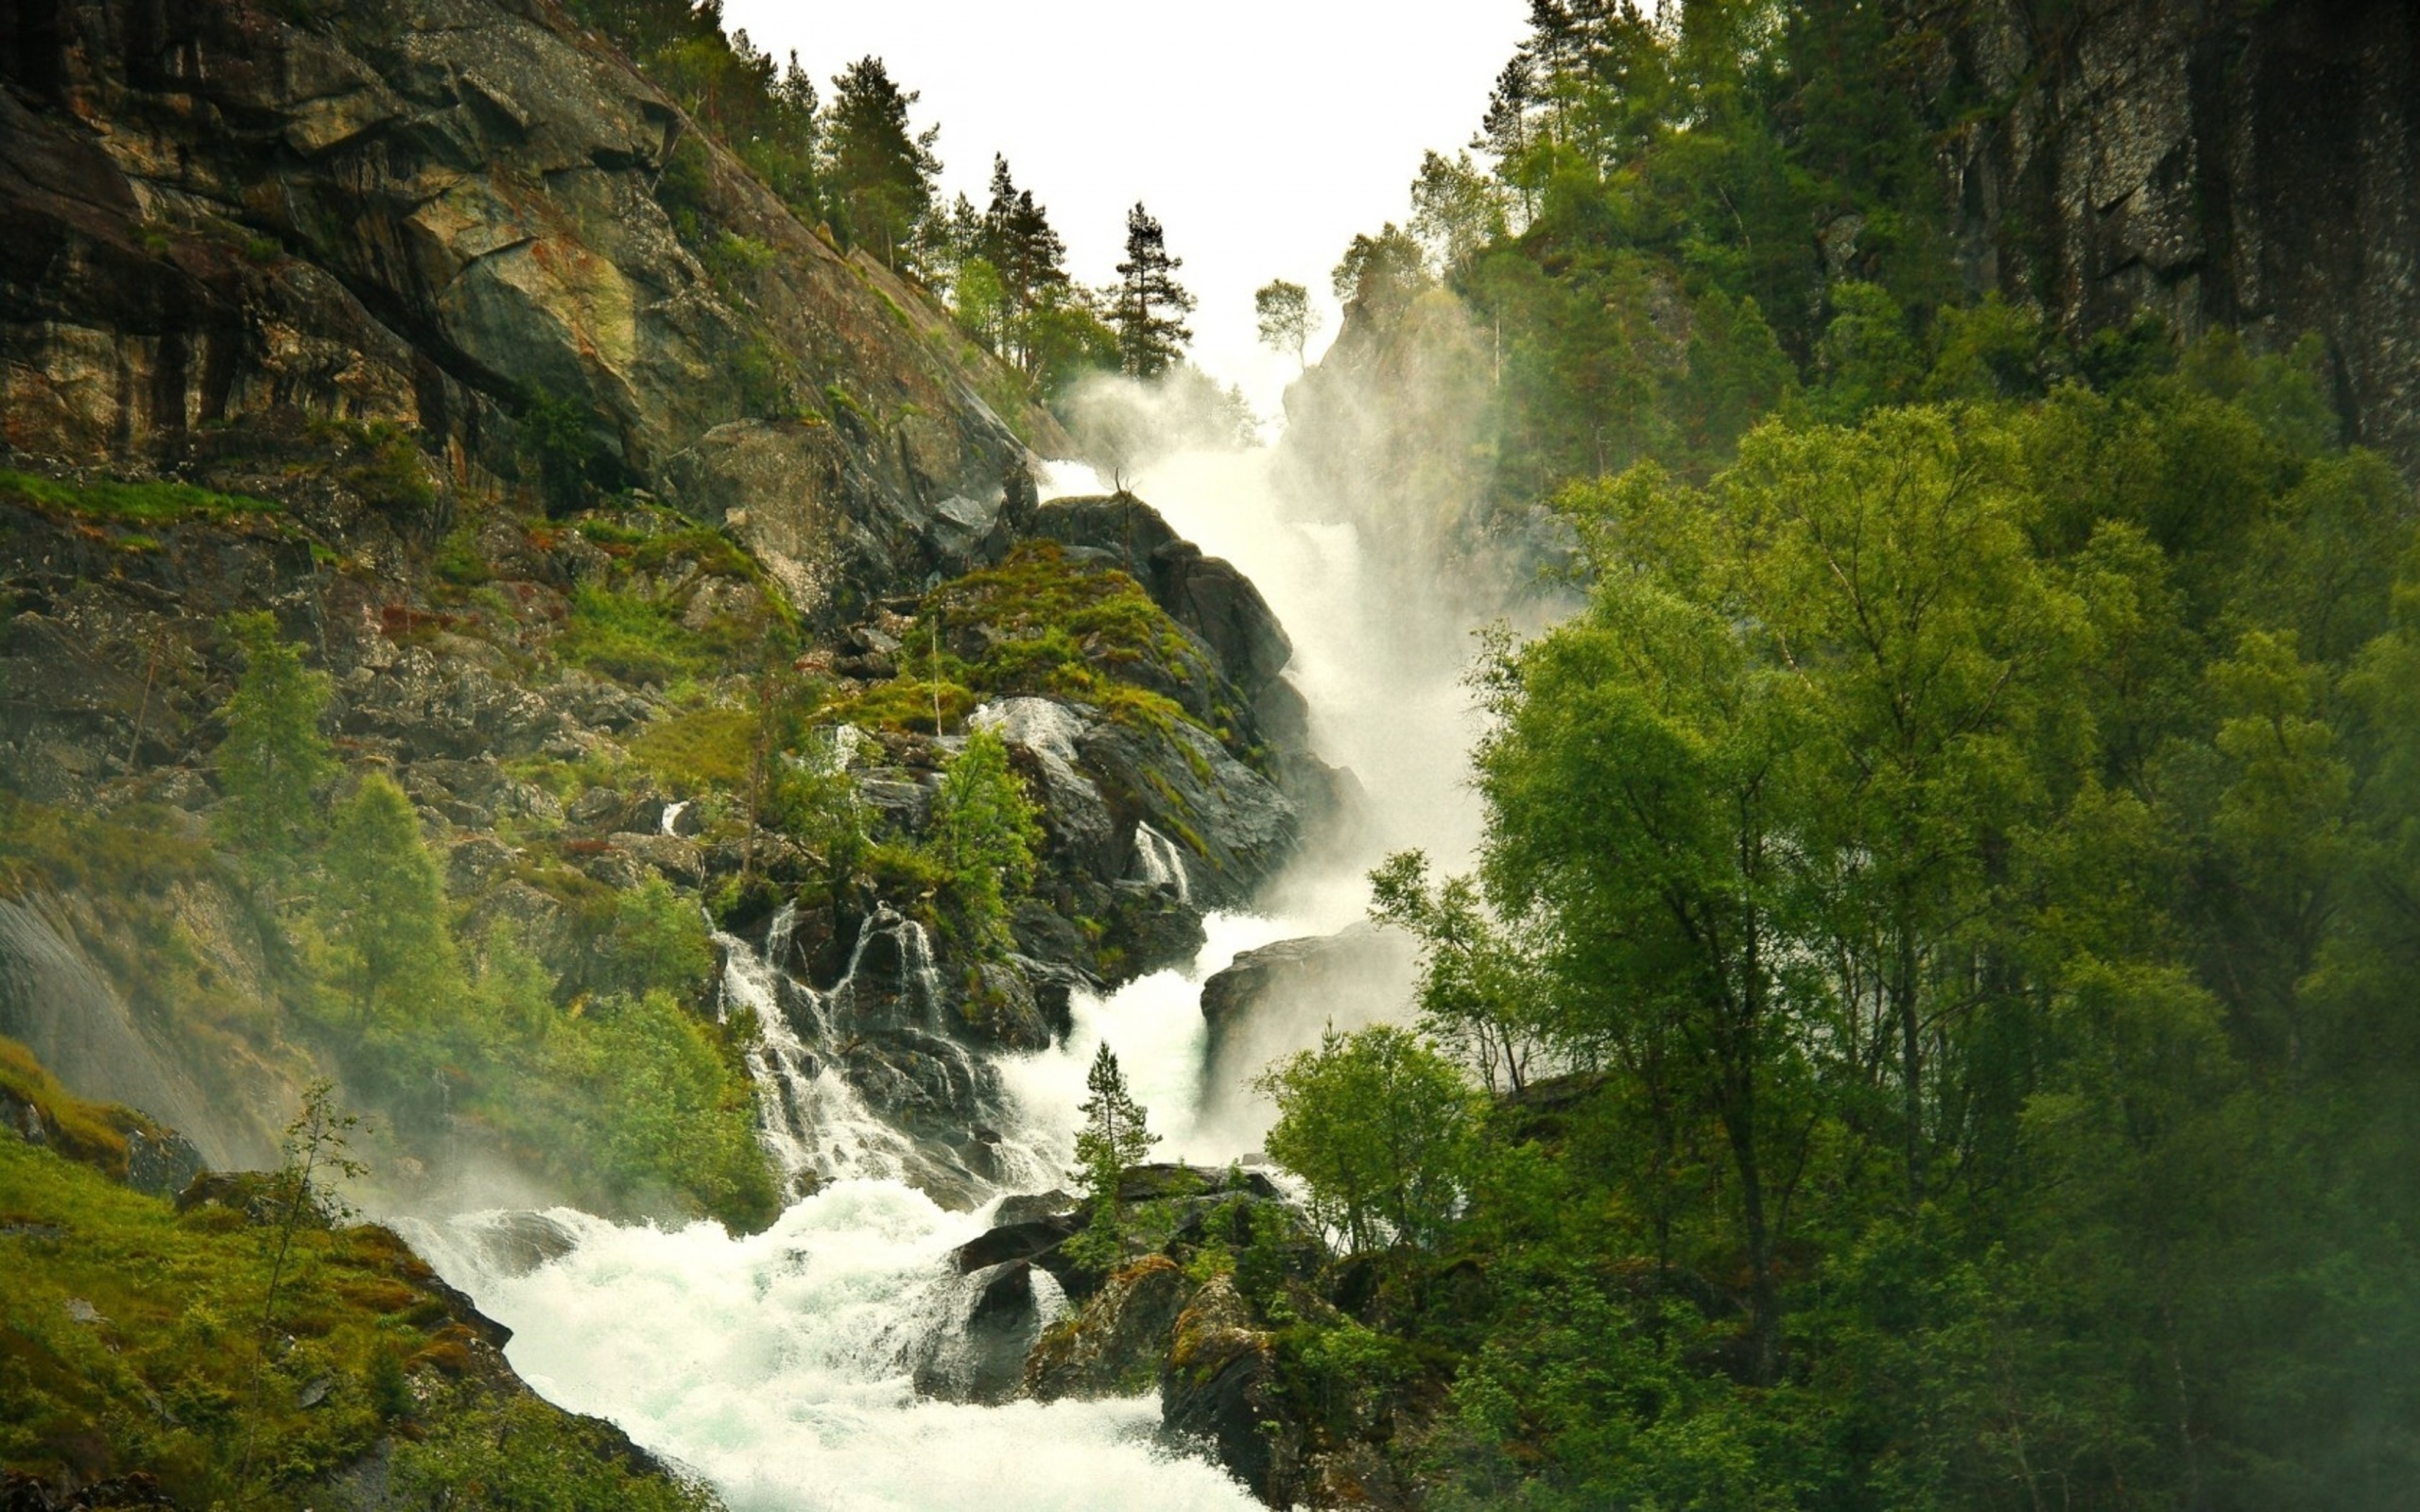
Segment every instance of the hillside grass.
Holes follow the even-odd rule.
[[[187,484],[161,481],[124,482],[106,479],[89,482],[59,480],[9,470],[0,470],[0,498],[46,510],[130,524],[168,524],[196,520],[221,520],[283,512],[282,505],[253,496],[223,493]]]

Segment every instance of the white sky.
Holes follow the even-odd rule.
[[[1477,129],[1493,80],[1526,31],[1526,0],[1229,0],[1207,6],[1153,0],[726,0],[724,22],[779,59],[794,49],[827,98],[829,78],[856,56],[879,54],[902,87],[922,92],[911,116],[918,129],[939,122],[944,189],[984,203],[994,151],[1005,152],[1019,187],[1032,189],[1069,247],[1071,272],[1096,285],[1114,279],[1127,208],[1140,198],[1166,227],[1170,250],[1185,262],[1179,277],[1199,299],[1193,358],[1223,382],[1241,382],[1262,413],[1271,413],[1293,365],[1256,347],[1251,293],[1274,276],[1304,283],[1333,330],[1328,275],[1353,234],[1407,215],[1409,187],[1424,149],[1459,150]]]

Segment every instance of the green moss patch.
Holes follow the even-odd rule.
[[[456,1377],[474,1368],[473,1334],[433,1286],[433,1274],[385,1228],[302,1227],[282,1272],[272,1331],[258,1328],[269,1292],[272,1234],[225,1207],[200,1207],[181,1217],[167,1202],[130,1192],[51,1152],[2,1138],[0,1144],[0,1462],[44,1477],[152,1473],[180,1505],[289,1508],[320,1498],[313,1485],[392,1438],[485,1463],[489,1505],[558,1505],[554,1500],[525,1500],[571,1467],[612,1483],[610,1494],[586,1505],[703,1507],[703,1496],[631,1474],[613,1459],[606,1431],[505,1388]],[[254,1445],[249,1475],[243,1468],[246,1439]]]
[[[106,479],[83,484],[0,469],[0,498],[53,512],[136,524],[160,524],[280,513],[283,507],[270,501],[244,495],[223,493],[185,484],[161,481],[125,482]]]
[[[834,715],[869,728],[931,730],[936,690],[940,695],[943,728],[961,719],[984,699],[1018,695],[1046,696],[1095,705],[1115,721],[1161,730],[1193,718],[1180,704],[1145,683],[1182,684],[1209,676],[1181,629],[1127,573],[1069,557],[1055,541],[1021,543],[1002,563],[942,584],[925,596],[899,654],[902,676],[872,686],[833,707]]]

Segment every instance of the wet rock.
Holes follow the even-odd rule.
[[[963,1318],[955,1331],[944,1332],[913,1373],[919,1393],[952,1400],[994,1404],[1013,1398],[1022,1388],[1026,1361],[1043,1329],[1033,1266],[1020,1258],[981,1270],[968,1278]]]
[[[1051,500],[1036,509],[1030,531],[1071,547],[1101,553],[1137,580],[1165,612],[1209,645],[1228,679],[1250,696],[1272,681],[1291,659],[1291,643],[1256,588],[1226,560],[1203,556],[1192,542],[1183,540],[1156,510],[1130,493]]]
[[[1113,812],[1146,824],[1182,848],[1200,879],[1191,902],[1201,906],[1243,903],[1291,857],[1300,833],[1298,810],[1270,780],[1240,763],[1202,730],[1182,721],[1158,730],[1104,722],[1088,730],[1078,746]],[[1139,875],[1143,869],[1131,856],[1133,836],[1130,830],[1126,875]]]
[[[1333,935],[1287,940],[1244,953],[1203,984],[1200,1002],[1209,1030],[1203,1071],[1204,1108],[1229,1109],[1249,1096],[1248,1082],[1275,1058],[1315,1046],[1329,1024],[1346,1030],[1400,1014],[1410,999],[1413,959],[1410,943],[1400,935],[1364,921]]]
[[[564,1226],[544,1212],[515,1210],[476,1225],[458,1225],[458,1230],[477,1246],[488,1267],[507,1277],[522,1277],[570,1252],[577,1245],[576,1236]]]
[[[1041,1011],[1032,982],[1015,959],[980,962],[971,971],[960,997],[959,1020],[978,1041],[1011,1051],[1027,1052],[1046,1049],[1054,1040],[1054,1025]]]
[[[1115,1272],[1077,1314],[1044,1332],[1025,1364],[1027,1393],[1041,1401],[1133,1395],[1153,1387],[1168,1353],[1178,1321],[1194,1289],[1179,1266],[1165,1256],[1148,1256]]]
[[[1080,1199],[1063,1191],[1054,1190],[1046,1193],[1012,1194],[1001,1200],[995,1214],[998,1225],[1011,1226],[1044,1218],[1062,1217],[1076,1212],[1080,1205]]]
[[[1298,1501],[1304,1477],[1305,1430],[1289,1407],[1274,1356],[1274,1339],[1227,1278],[1219,1277],[1201,1288],[1180,1314],[1160,1375],[1163,1425],[1171,1434],[1206,1442],[1218,1458],[1269,1505],[1285,1507]]]
[[[1003,1223],[951,1252],[951,1261],[961,1275],[1013,1260],[1030,1259],[1059,1245],[1080,1229],[1081,1222],[1071,1213],[1051,1213]]]

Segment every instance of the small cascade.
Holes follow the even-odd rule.
[[[1145,822],[1137,822],[1134,834],[1136,861],[1145,881],[1161,887],[1172,889],[1181,902],[1191,902],[1189,873],[1183,852],[1174,842]]]
[[[786,904],[769,922],[764,952],[725,932],[713,936],[724,954],[720,1012],[751,1009],[759,1026],[745,1059],[758,1091],[758,1138],[782,1170],[785,1198],[795,1199],[838,1180],[858,1177],[904,1182],[955,1205],[973,1206],[999,1191],[1046,1188],[1062,1178],[1060,1164],[1024,1126],[994,1064],[944,1032],[942,983],[924,927],[885,907],[863,920],[844,976],[821,993],[780,965],[790,958],[796,908]]]
[[[691,805],[691,800],[682,799],[666,804],[659,822],[660,834],[672,837],[678,833],[677,825],[682,816]]]
[[[785,1198],[793,1200],[832,1181],[855,1177],[904,1180],[913,1164],[909,1140],[874,1114],[829,1055],[810,1046],[795,1021],[802,1018],[819,1046],[828,1040],[830,1030],[824,998],[771,964],[739,937],[718,931],[713,937],[724,954],[720,1009],[726,1020],[735,1005],[754,1012],[758,1036],[746,1052],[746,1062],[758,1091],[758,1137],[782,1170]],[[786,905],[773,921],[771,959],[781,958],[795,922],[794,909]]]

